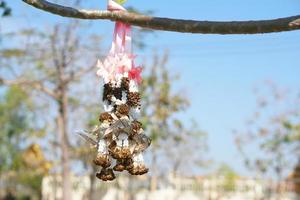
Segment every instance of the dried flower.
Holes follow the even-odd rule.
[[[111,161],[108,154],[104,154],[98,153],[96,158],[93,160],[94,164],[100,166],[104,168],[110,167],[111,165]]]
[[[133,167],[127,171],[129,172],[129,173],[133,175],[142,175],[148,172],[148,168],[145,166],[142,154],[137,154],[133,156]]]
[[[98,178],[104,181],[111,181],[115,179],[115,175],[112,169],[110,168],[102,168],[102,169],[99,174],[98,172],[96,175],[97,179]]]
[[[124,164],[126,168],[126,170],[130,170],[134,167],[132,158],[127,158],[129,159],[124,159]]]
[[[118,108],[116,109],[118,113],[122,116],[123,115],[128,115],[129,113],[129,106],[127,104],[123,104],[116,107]]]
[[[117,159],[121,159],[130,158],[131,154],[132,154],[128,146],[118,146],[118,144],[115,148],[111,149],[111,154],[113,158]],[[118,140],[117,142],[119,142]]]
[[[125,163],[125,159],[118,159],[116,164],[113,168],[114,171],[118,171],[121,172],[125,170],[126,168]]]
[[[104,112],[100,114],[99,119],[100,122],[106,122],[104,121],[111,122],[112,122],[113,118],[108,112]]]
[[[129,92],[127,95],[128,102],[127,102],[129,106],[133,107],[137,107],[140,106],[140,98],[141,100],[140,95],[138,92]]]
[[[125,77],[124,76],[121,80],[121,86],[122,90],[127,92],[128,90],[129,92],[129,82],[130,82],[129,78]]]
[[[114,88],[113,89],[113,94],[116,99],[122,100],[122,88],[120,87],[116,87]]]
[[[105,85],[104,83],[103,96],[103,101],[108,100],[106,101],[110,101],[110,100],[112,96],[113,88],[112,83],[106,83]]]

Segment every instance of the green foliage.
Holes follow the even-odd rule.
[[[19,57],[21,57],[25,55],[25,51],[18,49],[4,49],[0,51],[0,56],[8,58]]]
[[[56,165],[61,159],[61,155],[56,150],[64,144],[73,144],[81,138],[77,137],[64,137],[64,141],[56,137],[59,131],[63,134],[72,135],[66,133],[74,127],[66,128],[68,131],[61,131],[65,128],[56,128],[58,127],[76,126],[77,124],[84,123],[89,113],[95,112],[95,101],[99,107],[98,98],[94,96],[94,87],[89,87],[85,84],[92,79],[87,80],[85,75],[94,73],[94,65],[96,57],[99,55],[99,43],[89,40],[88,36],[80,34],[78,29],[79,25],[77,21],[72,21],[67,24],[53,26],[52,28],[47,27],[47,31],[41,31],[37,29],[32,29],[20,30],[8,36],[17,42],[13,44],[8,43],[0,52],[1,63],[4,63],[2,79],[17,80],[12,82],[17,84],[28,93],[29,99],[35,102],[34,107],[29,108],[25,103],[19,110],[18,106],[14,106],[24,118],[26,123],[19,135],[22,140],[15,137],[11,139],[19,145],[7,145],[0,148],[6,159],[6,169],[5,174],[10,169],[13,174],[20,176],[14,180],[8,180],[18,186],[21,185],[20,190],[21,193],[30,188],[38,194],[43,173],[29,173],[30,169],[35,172],[37,171],[24,164],[18,155],[23,151],[26,144],[33,141],[34,137],[42,136],[42,143],[47,144],[47,148]],[[85,144],[84,149],[74,145],[74,147],[67,147],[70,155],[69,160],[85,160],[86,165],[91,166],[90,162],[93,158],[89,149]],[[62,116],[62,104],[64,104],[64,115],[65,123],[58,125],[57,120],[57,116]],[[1,124],[6,124],[15,128],[21,120],[17,120],[16,125],[11,125],[13,122],[11,117]],[[85,158],[77,157],[77,151],[86,150],[88,149]],[[6,112],[11,114],[16,113],[6,105],[2,109]],[[12,156],[9,148],[17,152]],[[6,136],[4,144],[10,144]],[[85,98],[87,93],[90,94],[89,98]],[[91,120],[90,125],[95,124]],[[36,117],[36,121],[31,119]],[[26,184],[26,189],[22,190]],[[44,171],[41,167],[40,172]],[[43,137],[47,134],[48,137]],[[67,166],[68,161],[65,161]]]
[[[9,88],[5,93],[4,98],[0,102],[0,133],[1,137],[0,144],[0,158],[1,160],[0,171],[3,170],[8,169],[13,166],[14,159],[17,155],[19,151],[19,142],[23,133],[25,132],[28,127],[28,123],[26,115],[26,108],[27,96],[25,92],[19,88],[15,86]]]
[[[123,4],[128,0],[115,0],[117,3],[122,5]]]
[[[153,144],[156,144],[159,138],[167,137],[168,133],[170,119],[172,115],[179,111],[187,105],[187,99],[178,94],[172,94],[171,89],[171,85],[172,79],[170,75],[163,65],[158,68],[154,67],[148,76],[144,77],[142,88],[142,94],[145,104],[143,105],[145,108],[143,115],[144,115],[143,121],[146,129],[148,129],[150,134],[151,139]]]
[[[226,164],[221,164],[221,165],[217,171],[217,174],[223,176],[224,178],[223,189],[226,191],[234,191],[235,189],[235,181],[238,176],[232,168]]]
[[[291,143],[296,143],[300,142],[300,123],[296,123],[294,124],[288,121],[284,121],[283,124],[283,126],[291,133],[289,134],[284,136],[281,140],[281,142],[286,143],[293,144]]]
[[[259,175],[272,175],[278,180],[284,178],[283,174],[289,174],[296,163],[294,162],[299,158],[300,152],[300,144],[299,113],[299,105],[296,103],[291,104],[290,102],[297,102],[298,98],[298,93],[294,93],[291,91],[288,93],[282,91],[282,89],[269,82],[266,88],[260,87],[260,90],[256,90],[257,100],[257,109],[246,125],[246,130],[236,134],[236,143],[240,152],[244,157],[246,166],[252,171],[258,172]],[[261,152],[258,157],[254,157],[251,151],[252,147],[257,149]],[[259,93],[261,90],[265,93],[262,97]]]
[[[13,161],[17,154],[18,150],[18,143],[21,138],[22,133],[26,130],[27,126],[26,115],[22,111],[26,97],[26,95],[20,88],[16,87],[10,87],[6,92],[3,99],[1,99],[0,104],[0,133],[1,137],[0,144],[0,148],[1,162],[0,169],[8,169],[13,165]]]
[[[20,88],[16,86],[12,86],[3,91],[4,94],[0,101],[0,161],[1,163],[0,168],[0,172],[6,181],[2,183],[5,189],[7,183],[7,187],[14,187],[21,186],[31,190],[30,193],[36,193],[37,197],[39,194],[41,185],[42,175],[33,173],[30,173],[35,171],[31,169],[27,172],[21,155],[23,151],[21,144],[21,140],[23,142],[28,139],[29,135],[30,125],[28,113],[31,106],[28,96],[25,91]],[[22,194],[13,194],[16,196],[22,198]],[[28,194],[33,195],[35,194]]]
[[[166,67],[168,57],[166,53],[162,58],[154,57],[153,64],[154,65],[145,67],[150,70],[144,73],[143,81],[141,86],[142,100],[142,122],[147,133],[150,137],[152,141],[151,145],[152,165],[155,165],[156,160],[164,158],[163,162],[168,162],[173,173],[184,173],[189,166],[192,170],[198,167],[203,167],[203,158],[200,153],[206,150],[206,134],[200,130],[192,120],[190,124],[184,124],[182,119],[179,116],[180,112],[185,111],[189,105],[188,97],[184,95],[180,91],[176,91],[173,86],[177,77],[173,76]],[[182,157],[183,154],[189,154],[189,158]],[[156,152],[160,152],[156,159]]]

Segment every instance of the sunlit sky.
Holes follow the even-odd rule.
[[[172,74],[182,76],[176,83],[176,89],[185,91],[191,102],[191,108],[183,114],[182,118],[187,121],[192,118],[196,120],[201,128],[209,134],[209,157],[218,162],[225,162],[231,164],[236,171],[242,174],[246,173],[233,142],[232,129],[242,129],[247,118],[253,113],[255,105],[255,97],[253,93],[254,86],[258,86],[266,80],[272,80],[280,86],[287,87],[294,89],[299,88],[300,84],[300,31],[253,35],[218,35],[188,34],[157,31],[144,39],[149,48],[142,50],[136,49],[135,53],[142,59],[151,60],[154,51],[161,53],[168,49],[170,56],[168,67]],[[155,15],[176,18],[211,20],[241,20],[270,19],[300,14],[300,0],[225,0],[208,0],[204,1],[190,0],[174,0],[170,1],[154,0],[129,0],[125,6],[133,6],[140,10],[153,10]],[[0,20],[2,33],[26,27],[40,27],[44,28],[48,25],[59,22],[63,22],[64,18],[39,11],[26,5],[20,1],[7,1],[13,10],[13,17]],[[105,47],[108,51],[111,40],[111,33],[113,29],[113,22],[98,20],[87,30],[83,28],[82,33],[89,32],[95,32],[103,35]],[[105,9],[106,1],[102,0],[85,1],[84,8]],[[253,155],[259,154],[258,150]]]

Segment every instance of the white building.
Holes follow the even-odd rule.
[[[159,180],[158,188],[154,191],[150,191],[150,178],[146,176],[132,177],[131,175],[131,182],[126,175],[117,178],[114,182],[102,182],[97,180],[96,188],[96,192],[97,199],[108,200],[113,200],[117,199],[122,200],[130,200],[134,199],[139,200],[157,200],[155,199],[165,200],[173,199],[180,200],[197,200],[201,199],[214,200],[241,200],[270,199],[278,199],[278,195],[274,196],[268,181],[251,178],[246,178],[238,177],[233,180],[228,181],[225,177],[220,176],[186,177],[175,177],[170,175],[166,178]],[[57,200],[61,199],[62,193],[60,185],[62,179],[58,176],[48,176],[43,179],[42,188],[42,194],[43,200]],[[76,177],[72,177],[73,187],[73,196],[72,200],[88,200],[89,195],[90,181],[89,176]],[[285,192],[280,195],[280,200],[296,200],[296,197],[291,193]]]

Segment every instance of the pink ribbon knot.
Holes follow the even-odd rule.
[[[134,62],[135,57],[132,53],[131,46],[131,26],[122,22],[115,22],[115,26],[112,45],[109,54],[103,62],[98,59],[97,65],[98,69],[97,74],[98,76],[102,76],[105,82],[105,83],[113,81],[117,81],[122,77],[127,77],[131,80],[135,81],[137,83],[141,83],[141,75],[142,67],[135,67]],[[107,9],[110,11],[127,11],[122,6],[112,0],[108,0],[108,4]]]

